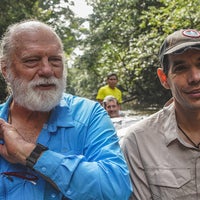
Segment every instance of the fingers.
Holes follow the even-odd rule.
[[[0,118],[0,139],[2,139],[3,135],[3,130],[4,120]]]
[[[4,144],[3,135],[2,127],[4,123],[4,120],[0,118],[0,145]]]
[[[1,117],[0,120],[0,125],[4,123],[5,123],[5,119],[4,121]]]
[[[0,118],[0,135],[4,128],[4,126],[8,124],[9,126],[9,124],[5,122],[6,121]]]
[[[30,154],[34,148],[35,146],[35,144],[27,142],[20,134],[14,126],[6,122],[2,119],[0,119],[0,156],[4,157],[8,162],[13,163],[20,163],[24,165],[26,164],[26,159]]]
[[[0,137],[2,135],[3,137],[4,132],[8,132],[7,133],[14,131],[17,131],[15,127],[14,127],[10,124],[8,123],[4,120],[0,118]]]

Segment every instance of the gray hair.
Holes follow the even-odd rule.
[[[9,26],[8,27],[2,38],[0,46],[0,57],[1,65],[3,61],[5,65],[6,63],[6,66],[10,66],[11,62],[10,57],[14,49],[17,42],[15,39],[16,36],[22,32],[27,30],[32,31],[37,31],[43,29],[49,30],[58,40],[63,51],[63,46],[62,42],[60,38],[57,34],[52,27],[40,21],[36,20],[26,20],[15,24],[13,24]]]
[[[109,95],[105,97],[103,101],[103,107],[106,108],[106,103],[113,101],[114,101],[118,104],[119,104],[117,99],[113,96],[111,95]]]

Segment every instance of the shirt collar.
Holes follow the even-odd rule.
[[[177,123],[175,113],[175,108],[174,103],[172,103],[169,105],[164,107],[163,110],[163,117],[165,121],[164,126],[163,124],[163,129],[165,140],[167,146],[171,144],[172,144],[173,141],[178,140],[180,141],[180,136],[179,138]]]
[[[0,117],[4,119],[6,121],[8,121],[9,109],[10,103],[11,103],[13,98],[12,97],[11,95],[6,101],[5,103],[4,101],[4,103],[0,105],[1,106],[0,113]]]
[[[48,130],[52,132],[56,131],[57,127],[74,127],[75,125],[75,123],[72,112],[68,103],[64,97],[63,96],[59,104],[51,111],[51,114],[48,123]]]
[[[51,114],[48,122],[46,125],[49,131],[51,132],[55,132],[57,129],[57,127],[74,127],[75,125],[71,109],[70,110],[69,102],[67,102],[67,98],[65,93],[62,98],[60,102],[51,112]],[[0,117],[7,121],[8,119],[9,110],[9,106],[12,101],[13,97],[11,95],[6,102],[2,104],[1,103],[2,108],[0,111]]]

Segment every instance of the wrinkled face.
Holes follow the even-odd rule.
[[[199,109],[200,111],[200,50],[190,49],[181,54],[177,54],[171,55],[168,56],[169,60],[169,71],[168,75],[167,82],[175,99],[175,103],[179,106],[185,109],[195,110]]]
[[[45,29],[39,29],[35,31],[23,31],[18,34],[15,39],[15,48],[12,53],[11,60],[11,66],[6,68],[4,75],[10,84],[13,92],[13,98],[18,104],[31,110],[38,111],[50,111],[59,101],[65,88],[65,78],[63,75],[63,55],[62,48],[57,38],[52,33]]]
[[[119,117],[119,106],[116,101],[108,101],[107,103],[106,101],[106,105],[105,108],[111,118],[115,117]]]
[[[107,84],[112,88],[115,88],[117,84],[118,81],[116,76],[112,75],[114,76],[110,76],[107,80]]]

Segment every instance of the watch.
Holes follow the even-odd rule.
[[[33,169],[33,167],[42,153],[43,152],[49,149],[47,148],[49,147],[46,147],[41,144],[37,143],[36,147],[35,147],[31,153],[26,159],[26,166],[29,168]]]

